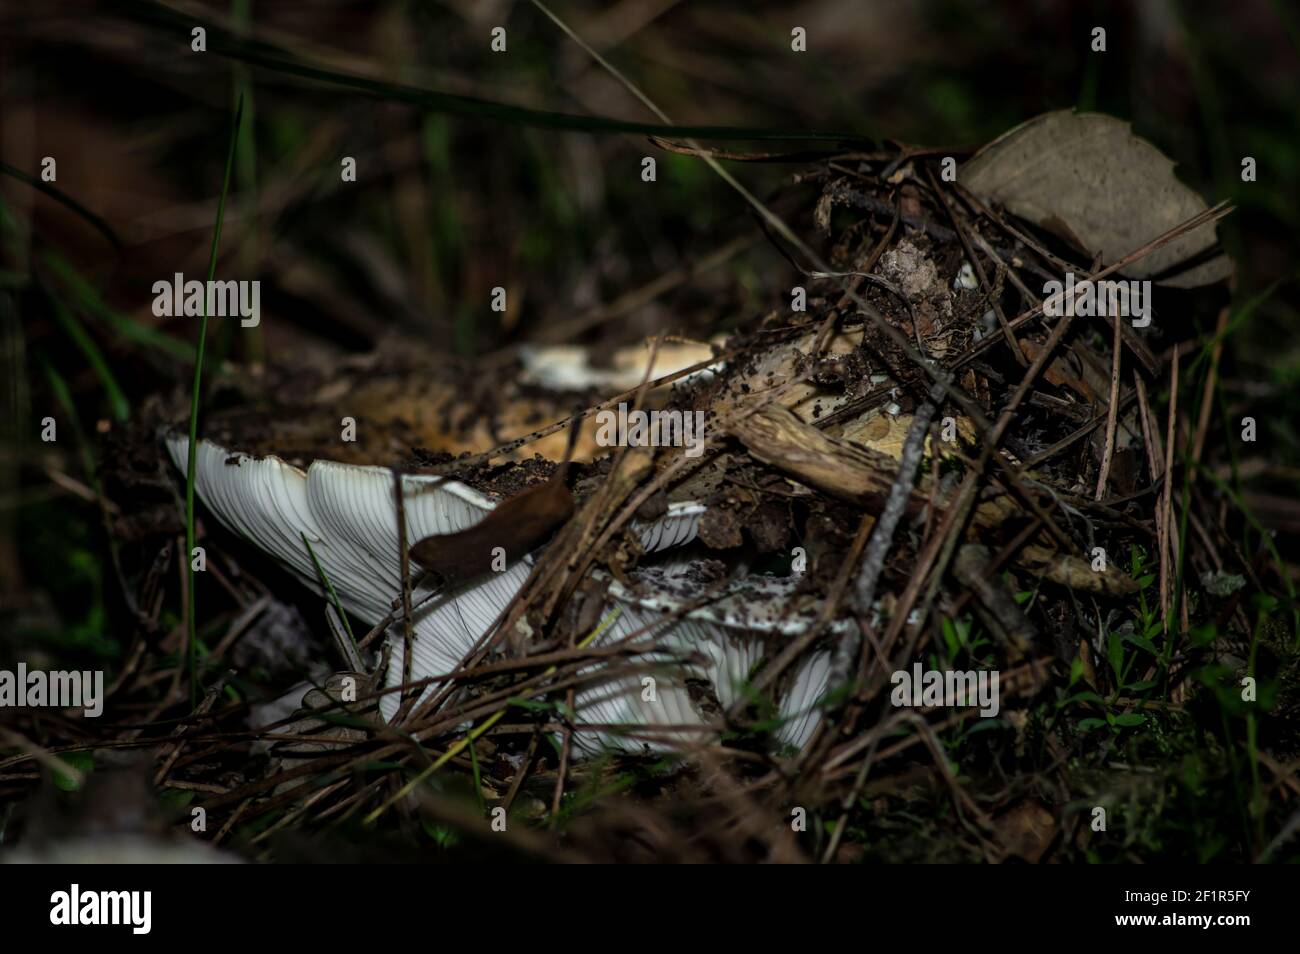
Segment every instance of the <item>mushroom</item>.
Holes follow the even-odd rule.
[[[297,578],[317,593],[325,592],[312,554],[348,612],[372,626],[387,617],[402,587],[393,474],[386,468],[315,460],[304,470],[274,456],[252,457],[202,439],[196,452],[196,492],[220,521],[286,565]],[[521,588],[531,565],[526,558],[503,570],[440,589],[425,583],[414,589],[412,676],[416,679],[451,671]],[[454,479],[414,474],[401,476],[407,541],[466,530],[496,507],[500,499]],[[647,554],[694,539],[704,507],[696,502],[669,503],[666,514],[652,522],[633,525]],[[167,438],[170,455],[183,473],[187,466],[188,439],[178,435]],[[400,683],[404,653],[391,652],[387,685]],[[381,713],[390,720],[399,706],[396,693],[381,698]]]
[[[711,589],[697,569],[701,563],[677,560],[632,571],[630,588],[612,581],[609,593],[621,612],[596,644],[607,646],[630,637],[635,644],[652,639],[656,649],[642,657],[654,668],[629,674],[612,670],[610,677],[575,694],[575,707],[581,719],[574,742],[587,752],[607,749],[669,751],[707,740],[722,713],[743,698],[748,678],[766,654],[768,641],[787,640],[806,632],[816,619],[816,604],[802,606],[796,596],[797,578],[744,574],[726,582],[715,598],[691,610],[686,608],[707,598]],[[825,690],[831,667],[831,653],[816,650],[805,656],[790,674],[779,695],[774,734],[783,744],[799,750],[808,741],[821,719],[818,703]],[[582,724],[625,727],[582,730]],[[831,632],[842,632],[846,622],[831,623]]]
[[[651,378],[666,376],[711,359],[714,348],[707,342],[681,340],[662,343],[654,353],[654,362],[651,367],[649,341],[618,349],[612,354],[609,366],[602,367],[591,364],[591,349],[578,345],[521,346],[519,354],[522,368],[522,380],[557,391],[584,391],[595,388],[621,392],[637,387],[649,373]],[[723,366],[716,363],[679,379],[682,383],[693,380],[707,380]]]
[[[604,748],[670,750],[705,739],[718,714],[711,706],[729,707],[741,697],[745,681],[764,654],[766,637],[796,635],[809,625],[808,614],[791,614],[794,579],[747,575],[729,582],[718,600],[682,615],[681,610],[705,591],[689,571],[698,564],[680,561],[633,571],[631,589],[612,581],[609,595],[621,611],[599,643],[604,646],[647,630],[656,634],[654,648],[643,657],[655,670],[655,692],[647,699],[641,678],[611,669],[610,678],[589,683],[575,698],[581,721],[574,741],[588,753]],[[204,440],[198,445],[196,491],[220,521],[279,560],[315,593],[325,592],[312,554],[346,610],[370,625],[388,616],[402,584],[392,474],[385,468],[316,460],[304,470],[273,456],[251,457]],[[425,582],[413,591],[413,638],[410,677],[417,680],[452,672],[524,584],[533,560],[526,558],[503,570],[439,589]],[[455,480],[421,475],[402,475],[408,540],[462,531],[480,520],[499,503],[495,497]],[[779,703],[777,738],[796,749],[805,742],[821,718],[815,707],[829,672],[829,653],[812,653],[795,672]],[[672,503],[662,518],[635,526],[647,554],[691,541],[704,508],[697,503]],[[400,685],[405,662],[400,634],[393,632],[385,686]],[[187,438],[175,435],[167,440],[171,456],[183,472],[187,458]],[[386,693],[379,702],[383,717],[392,720],[399,706],[398,693]]]
[[[252,409],[215,420],[221,440],[200,440],[196,463],[196,492],[218,519],[284,564],[309,588],[321,594],[328,579],[345,610],[371,626],[390,616],[402,586],[393,472],[370,463],[406,446],[473,452],[501,433],[525,433],[537,425],[522,395],[508,389],[494,404],[497,426],[485,428],[474,406],[435,380],[437,397],[413,402],[410,395],[421,393],[408,370],[380,373],[371,361],[359,369],[341,368],[295,405],[269,417]],[[606,644],[651,624],[665,636],[643,660],[663,667],[653,702],[641,703],[643,685],[615,668],[579,693],[580,723],[596,726],[629,725],[632,733],[596,728],[577,732],[579,748],[638,748],[635,729],[674,726],[680,731],[659,730],[646,745],[663,751],[705,737],[717,722],[714,706],[729,707],[740,698],[745,680],[764,654],[766,639],[804,630],[808,622],[783,614],[794,583],[747,577],[731,582],[722,600],[678,617],[690,591],[689,575],[681,565],[637,570],[637,593],[612,583],[611,596],[622,612],[601,641]],[[414,586],[410,680],[432,679],[455,670],[518,592],[529,574],[533,558],[525,556],[503,570],[438,584],[425,579]],[[403,473],[401,480],[408,546],[431,536],[459,533],[477,525],[505,499],[488,488],[441,476]],[[829,659],[813,653],[795,670],[780,701],[778,739],[796,747],[805,741],[820,718],[815,706],[829,672]],[[704,504],[671,498],[660,518],[632,523],[646,555],[689,543],[697,535]],[[746,362],[742,376],[765,390],[798,375],[802,352],[815,344],[811,334]],[[327,433],[332,409],[343,400],[366,423],[358,443],[340,443]],[[810,417],[818,401],[843,401],[811,382],[801,382],[784,398]],[[385,687],[402,684],[406,658],[399,626],[390,633]],[[570,351],[532,365],[539,381],[558,366],[590,387],[585,358],[576,372]],[[712,354],[707,345],[693,345],[663,366],[687,367]],[[645,348],[616,365],[619,374],[643,379]],[[189,441],[176,433],[166,439],[170,454],[183,473]],[[855,347],[862,331],[833,335],[830,352],[843,356]],[[588,460],[599,451],[584,425],[573,459]],[[565,400],[550,379],[542,415],[554,414]],[[556,433],[534,447],[555,460],[566,436]],[[380,698],[380,713],[391,721],[400,706],[397,692]],[[752,401],[734,382],[720,405]],[[277,440],[286,440],[293,454],[276,455]],[[717,375],[699,373],[705,388]]]

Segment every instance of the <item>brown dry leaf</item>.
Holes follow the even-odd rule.
[[[1000,202],[1012,213],[1079,243],[1090,254],[1100,254],[1104,264],[1113,262],[1209,207],[1202,198],[1174,176],[1174,163],[1149,142],[1133,134],[1129,123],[1109,115],[1062,110],[1044,114],[1010,130],[983,148],[961,168],[960,181],[984,200]],[[1191,232],[1127,267],[1124,274],[1137,279],[1150,278],[1213,247],[1217,239],[1212,223]],[[1221,254],[1161,283],[1189,289],[1221,280],[1231,274],[1231,262]]]
[[[1094,571],[1090,560],[1075,555],[1058,553],[1039,546],[1032,545],[1024,548],[1017,559],[1023,565],[1040,570],[1048,580],[1071,589],[1114,597],[1131,596],[1140,589],[1138,583],[1111,563],[1105,571]]]
[[[1009,856],[1015,856],[1035,864],[1040,861],[1054,838],[1057,828],[1054,816],[1037,798],[1024,798],[994,820],[997,841]]]
[[[1090,404],[1098,403],[1096,394],[1084,379],[1073,370],[1065,359],[1059,357],[1051,359],[1042,376],[1050,383],[1058,387],[1068,387]],[[1019,341],[1022,351],[1029,360],[1035,361],[1043,348],[1031,339],[1026,338]]]
[[[757,357],[744,371],[728,384],[727,390],[714,405],[713,414],[722,415],[775,398],[782,405],[789,408],[803,421],[811,421],[839,407],[845,400],[844,394],[831,392],[812,381],[799,380],[817,340],[817,332],[813,331],[791,341],[772,347]],[[860,347],[863,337],[862,328],[834,332],[821,357],[832,359],[849,355]]]
[[[546,483],[531,487],[505,500],[478,523],[460,532],[426,537],[410,547],[410,556],[424,569],[436,572],[446,581],[461,581],[490,572],[498,548],[503,551],[506,565],[512,565],[543,543],[572,516],[574,508],[573,496],[564,482],[568,464],[562,464]]]
[[[833,192],[826,192],[819,199],[814,210],[814,221],[819,231],[823,234],[830,234],[833,197]]]
[[[894,416],[883,413],[870,413],[845,423],[837,436],[863,445],[872,450],[885,454],[897,460],[901,460],[903,447],[914,420],[913,415],[905,414]],[[957,431],[965,441],[973,441],[976,435],[975,427],[967,417],[957,417],[956,422]],[[934,448],[932,437],[927,435],[925,446],[925,453],[933,456]],[[946,456],[950,453],[951,448],[944,444],[939,451]]]

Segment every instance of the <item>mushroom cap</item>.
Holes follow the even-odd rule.
[[[705,342],[681,340],[661,343],[655,354],[654,365],[650,366],[650,343],[646,341],[614,351],[607,366],[596,366],[591,363],[591,349],[580,345],[523,345],[520,350],[524,381],[559,391],[584,391],[592,389],[619,392],[636,388],[649,375],[651,379],[662,377],[711,359],[714,355],[712,344]],[[723,365],[719,362],[685,376],[681,381],[706,380]]]
[[[311,590],[322,594],[321,573],[331,583],[345,611],[371,626],[388,616],[402,590],[393,472],[372,462],[397,459],[416,446],[456,453],[480,450],[567,414],[557,384],[602,388],[642,380],[647,350],[642,346],[615,360],[609,377],[569,348],[524,354],[523,364],[532,385],[469,376],[425,374],[413,360],[368,357],[274,393],[294,392],[292,406],[277,402],[269,413],[259,405],[213,415],[196,459],[196,491],[218,520],[280,561]],[[681,561],[634,571],[631,590],[614,583],[609,594],[621,612],[599,641],[606,645],[648,626],[663,633],[638,663],[655,667],[656,700],[643,703],[641,677],[601,662],[583,673],[597,676],[578,693],[578,747],[669,750],[708,737],[719,713],[741,698],[746,681],[767,652],[767,643],[804,633],[816,614],[814,609],[793,610],[794,582],[754,576],[732,581],[720,599],[684,614],[680,611],[701,592]],[[415,585],[410,679],[436,679],[455,670],[518,592],[528,575],[533,558],[526,556],[504,570],[436,588],[432,582]],[[408,546],[429,536],[454,534],[475,526],[504,499],[486,482],[407,472],[400,477]],[[829,655],[812,652],[794,668],[780,688],[778,738],[800,746],[820,719],[816,706],[829,672]],[[812,334],[746,359],[738,380],[723,388],[717,407],[747,403],[798,376]],[[700,491],[686,483],[670,494],[662,517],[632,524],[648,556],[695,539],[705,505],[678,498]],[[796,384],[782,400],[807,417],[844,399],[810,382]],[[656,374],[688,366],[713,355],[707,344],[659,351]],[[386,686],[400,685],[406,663],[400,625],[390,632]],[[561,431],[529,447],[552,461],[561,459],[568,439]],[[590,419],[580,429],[574,456],[581,461],[598,452]],[[829,353],[844,356],[861,340],[861,330],[833,335]],[[177,433],[166,440],[172,458],[184,473],[189,440]],[[340,442],[337,427],[340,413],[355,413],[357,442]],[[391,720],[400,705],[397,692],[380,699],[380,712]],[[719,363],[697,373],[706,388],[716,386]],[[663,729],[640,740],[636,730]],[[630,733],[599,727],[630,726]]]

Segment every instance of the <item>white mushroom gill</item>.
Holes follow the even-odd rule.
[[[717,726],[719,713],[743,698],[750,676],[768,651],[767,640],[783,641],[806,631],[812,620],[790,612],[796,579],[749,575],[727,582],[717,599],[683,613],[706,593],[706,587],[689,579],[689,564],[677,561],[633,571],[632,580],[639,593],[613,582],[610,593],[622,610],[597,645],[607,645],[627,638],[640,645],[653,640],[657,653],[642,660],[666,664],[631,674],[613,674],[574,696],[580,720],[574,742],[587,751],[606,749],[666,751],[706,739],[705,726]],[[784,683],[772,721],[774,736],[788,747],[802,748],[821,720],[819,703],[830,673],[830,653],[820,650],[804,657]],[[683,664],[679,660],[694,656],[696,661]]]
[[[392,473],[385,468],[315,461],[305,471],[274,456],[255,458],[201,440],[196,455],[196,492],[220,521],[280,561],[316,593],[323,589],[304,535],[347,612],[373,626],[386,616],[400,593],[401,573]],[[411,678],[420,679],[452,671],[524,583],[529,565],[522,561],[504,571],[439,592],[422,586],[413,593],[414,602],[421,605],[415,614]],[[408,543],[435,534],[454,533],[475,525],[496,506],[496,500],[459,481],[423,475],[404,475],[402,481]],[[635,525],[645,551],[654,552],[694,539],[704,507],[694,503],[675,503],[655,522]],[[392,635],[387,686],[401,682],[403,657],[401,637]],[[188,439],[178,435],[168,438],[169,453],[182,472],[186,470]],[[381,699],[381,712],[390,719],[399,705],[392,692]]]
[[[593,666],[583,674],[596,676],[575,696],[579,719],[575,742],[581,750],[669,751],[706,739],[721,712],[741,698],[746,682],[767,651],[765,641],[804,632],[810,621],[789,611],[795,580],[751,575],[728,583],[719,599],[689,612],[681,611],[704,592],[690,580],[689,562],[675,562],[634,572],[635,591],[612,583],[611,596],[621,611],[596,644],[606,646],[628,637],[655,650],[638,658],[638,672]],[[196,492],[218,519],[287,566],[302,582],[319,594],[323,589],[304,536],[347,612],[372,626],[387,615],[400,592],[400,565],[392,474],[384,468],[315,461],[305,471],[273,456],[253,458],[202,440],[197,451]],[[410,678],[416,681],[452,672],[523,585],[532,563],[528,558],[503,571],[438,591],[422,585],[416,589]],[[421,475],[402,476],[408,541],[461,531],[479,522],[496,504],[496,500],[458,481]],[[817,706],[829,672],[829,653],[810,654],[788,678],[775,715],[775,736],[789,746],[801,747],[821,719]],[[703,507],[698,504],[672,504],[662,519],[636,526],[648,554],[686,543],[695,537]],[[405,648],[399,627],[393,627],[385,685],[401,684]],[[182,472],[186,466],[187,439],[170,437],[169,451]],[[390,720],[400,706],[397,692],[381,697],[381,713]],[[652,674],[654,691],[642,680]]]

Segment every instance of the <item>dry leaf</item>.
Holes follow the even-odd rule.
[[[506,565],[511,566],[543,543],[572,516],[574,504],[572,495],[565,483],[568,464],[562,464],[551,478],[544,483],[524,490],[505,500],[477,524],[460,532],[426,537],[410,547],[410,557],[424,569],[438,573],[447,582],[461,581],[488,573],[493,568],[494,550],[501,548]]]
[[[1174,163],[1149,142],[1133,134],[1129,123],[1109,115],[1065,110],[1044,114],[1012,129],[983,148],[961,168],[960,182],[983,199],[1002,203],[1010,212],[1080,245],[1088,254],[1100,254],[1104,263],[1112,263],[1207,208],[1205,200],[1175,177]],[[1217,242],[1212,222],[1155,251],[1123,270],[1129,278],[1146,279],[1199,255]],[[1187,289],[1221,280],[1231,274],[1231,262],[1221,254],[1160,283]]]
[[[890,415],[882,413],[870,413],[849,421],[839,431],[837,436],[864,445],[870,449],[887,455],[896,460],[901,460],[903,447],[914,420],[911,414]],[[955,419],[957,431],[965,441],[972,441],[976,435],[975,428],[968,418],[959,417]],[[934,446],[931,436],[926,436],[925,453],[933,456]],[[947,456],[951,448],[946,445],[940,447],[940,452]]]
[[[1043,803],[1035,798],[1024,798],[995,819],[995,838],[1008,855],[1018,857],[1036,865],[1040,862],[1056,835],[1057,829],[1056,819]]]

